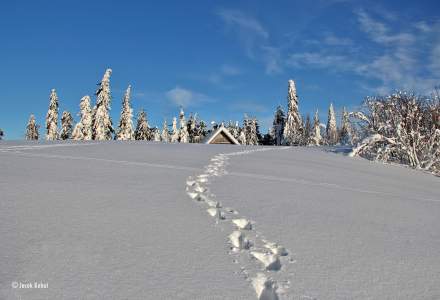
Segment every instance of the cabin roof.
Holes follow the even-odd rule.
[[[203,142],[205,144],[210,144],[213,142],[216,137],[222,133],[227,137],[231,144],[233,144],[240,145],[240,144],[228,130],[227,130],[223,125],[219,127],[204,139]]]

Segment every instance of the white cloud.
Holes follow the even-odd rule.
[[[174,104],[186,108],[190,106],[194,106],[202,102],[209,102],[213,101],[212,99],[207,96],[203,94],[192,91],[188,89],[182,88],[178,86],[176,86],[176,87],[170,90],[165,93],[167,99],[168,99]]]
[[[368,34],[372,40],[378,43],[383,44],[395,43],[404,44],[412,44],[415,40],[415,36],[412,34],[407,32],[403,32],[395,34],[391,34],[389,27],[385,23],[378,21],[374,19],[362,9],[357,12],[358,19],[362,30]]]

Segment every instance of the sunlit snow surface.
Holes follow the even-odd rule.
[[[167,299],[258,299],[276,299],[271,277],[276,281],[279,299],[440,299],[440,178],[399,166],[384,165],[312,148],[276,148],[265,151],[254,151],[263,147],[258,147],[120,142],[76,144],[57,144],[14,142],[0,142],[0,299]],[[246,247],[234,251],[229,235],[238,230],[246,235]],[[13,283],[47,283],[49,288],[11,288]],[[224,165],[211,160],[221,154],[244,151],[249,153],[231,156]],[[265,264],[279,258],[281,265],[265,270]],[[200,176],[211,165],[209,176]],[[192,187],[197,180],[199,188]]]

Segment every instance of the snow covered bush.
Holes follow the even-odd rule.
[[[440,176],[440,104],[438,96],[426,97],[418,96],[412,93],[398,92],[385,97],[368,97],[364,102],[364,111],[350,113],[351,117],[356,119],[357,123],[365,137],[351,152],[350,156],[359,155],[369,159],[388,162],[395,162],[405,164],[417,169],[428,170]]]

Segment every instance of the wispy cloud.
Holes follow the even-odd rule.
[[[287,55],[286,64],[294,68],[311,68],[324,69],[330,72],[351,72],[368,80],[371,79],[378,84],[372,85],[371,81],[366,85],[371,92],[380,93],[387,93],[397,88],[410,89],[423,93],[427,93],[440,83],[440,40],[438,36],[440,32],[440,24],[431,24],[424,22],[415,23],[404,26],[398,22],[399,18],[389,17],[375,18],[364,10],[357,10],[355,16],[359,25],[359,30],[366,35],[368,43],[364,51],[356,51],[359,46],[342,37],[338,37],[328,34],[320,42],[316,42],[312,45],[320,50],[297,52]],[[322,43],[328,45],[327,47],[319,47]],[[393,25],[400,30],[393,30]]]
[[[204,94],[192,91],[188,89],[177,86],[170,90],[165,93],[166,98],[171,101],[173,105],[184,107],[182,108],[187,108],[191,106],[195,106],[203,102],[212,102],[213,99]]]
[[[273,46],[269,42],[270,35],[269,32],[258,19],[239,10],[223,9],[217,12],[218,14],[225,24],[227,28],[234,32],[237,35],[238,39],[243,46],[246,54],[250,58],[262,62],[265,66],[265,70],[267,74],[273,74],[281,72],[282,69],[280,63],[280,54],[278,48]]]
[[[218,11],[218,15],[222,18],[225,23],[231,26],[237,27],[244,33],[251,33],[260,36],[264,38],[268,38],[269,34],[267,30],[263,27],[261,23],[254,18],[250,16],[245,14],[238,10],[222,9]]]
[[[220,68],[206,77],[208,81],[214,84],[218,85],[225,86],[225,79],[229,77],[235,77],[243,73],[243,72],[239,67],[228,64],[223,64]]]

